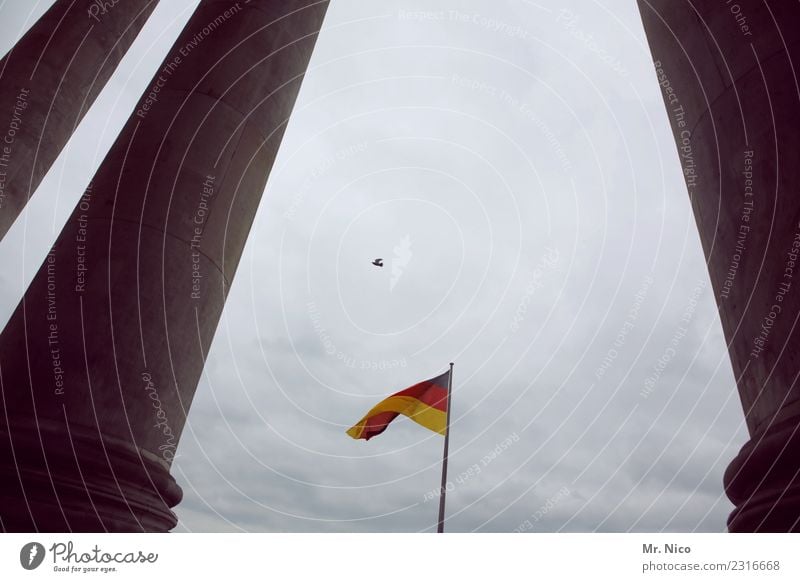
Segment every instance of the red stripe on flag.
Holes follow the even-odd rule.
[[[399,414],[395,412],[383,412],[368,418],[362,432],[362,438],[368,440],[372,437],[381,434],[388,426]]]
[[[396,396],[409,396],[419,400],[427,405],[442,411],[446,413],[447,407],[447,378],[448,372],[431,380],[424,381],[397,393]]]

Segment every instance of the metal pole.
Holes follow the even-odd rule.
[[[447,477],[448,454],[449,442],[449,435],[451,400],[453,371],[454,363],[451,362],[448,380],[446,418],[446,428],[444,444],[442,474],[440,493],[440,498],[437,533],[443,533],[444,529],[445,509],[445,504]]]

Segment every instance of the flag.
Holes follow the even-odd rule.
[[[388,397],[375,406],[355,425],[347,430],[347,434],[356,439],[363,439],[367,440],[383,432],[392,421],[400,414],[405,415],[422,426],[443,435],[446,433],[448,388],[450,371],[437,377],[421,382]]]

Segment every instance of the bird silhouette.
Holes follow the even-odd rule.
[[[376,258],[373,262],[372,260],[372,264],[379,267],[383,267],[383,259],[381,258]]]

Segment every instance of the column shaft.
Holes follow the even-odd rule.
[[[0,434],[12,452],[0,461],[0,514],[7,529],[167,530],[176,524],[170,509],[182,495],[168,471],[236,268],[328,4],[301,0],[263,0],[239,1],[203,0],[164,60],[0,337],[0,368],[3,395]]]
[[[700,234],[751,440],[729,466],[725,479],[726,492],[737,507],[728,520],[730,531],[797,531],[800,527],[800,390],[796,382],[800,367],[800,201],[800,164],[796,163],[800,145],[800,88],[795,63],[800,63],[800,4],[793,2],[694,0],[639,0],[639,5]]]
[[[24,207],[125,54],[157,3],[157,0],[128,0],[115,4],[93,0],[57,0],[50,8],[0,61],[0,240],[4,236]]]

